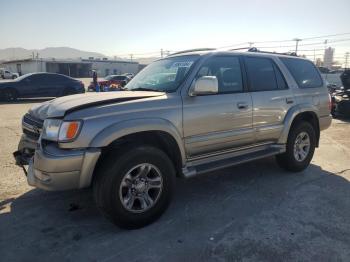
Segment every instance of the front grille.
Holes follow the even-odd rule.
[[[39,133],[35,133],[31,131],[30,131],[27,129],[23,128],[23,133],[27,135],[30,139],[34,140],[38,140],[40,136],[40,133],[38,134]]]
[[[43,126],[43,120],[39,119],[34,117],[28,113],[26,114],[25,114],[22,120],[22,126],[24,135],[25,134],[30,138],[34,140],[38,140]]]

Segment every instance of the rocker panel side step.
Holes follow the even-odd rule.
[[[276,146],[272,146],[265,149],[259,151],[244,153],[238,155],[220,159],[215,161],[210,161],[208,158],[208,162],[204,163],[197,164],[189,162],[187,166],[183,170],[183,174],[185,178],[193,177],[194,176],[205,173],[221,169],[240,164],[267,157],[279,154],[285,151],[285,147],[281,146],[282,147]]]

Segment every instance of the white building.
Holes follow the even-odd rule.
[[[324,59],[323,66],[329,69],[331,69],[334,61],[333,62],[334,56],[334,48],[328,47],[329,48],[325,49],[324,55]]]
[[[7,61],[3,62],[1,67],[3,67],[13,72],[19,73],[21,75],[29,73],[40,72],[45,72],[58,73],[74,77],[90,77],[92,74],[92,70],[96,70],[99,77],[103,77],[110,74],[118,74],[131,73],[136,74],[139,70],[139,62],[127,61],[102,59],[96,59],[92,58],[86,59],[64,60],[48,59],[38,59],[27,59]]]

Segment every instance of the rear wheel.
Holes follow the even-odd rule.
[[[76,91],[75,90],[71,88],[68,88],[64,90],[62,96],[66,96],[76,94]]]
[[[113,154],[106,158],[99,166],[93,184],[94,197],[97,205],[110,221],[123,228],[139,228],[151,223],[157,219],[166,209],[170,201],[172,194],[174,185],[175,173],[174,167],[171,161],[165,153],[157,148],[149,146],[136,146],[126,151],[118,157]]]
[[[286,152],[282,154],[276,156],[277,163],[283,168],[287,170],[296,172],[304,170],[309,164],[313,156],[316,144],[316,138],[315,131],[312,125],[305,121],[301,121],[295,124],[290,131],[286,147]]]

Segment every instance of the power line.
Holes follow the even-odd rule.
[[[304,38],[301,40],[305,40],[316,39],[330,37],[337,36],[346,35],[350,35],[350,33],[341,33],[339,34],[335,34],[327,35],[319,36]]]
[[[350,38],[340,39],[333,39],[320,42],[308,43],[298,43],[301,41],[308,41],[314,39],[319,39],[329,37],[341,36],[350,35],[350,33],[340,33],[338,34],[333,34],[317,36],[302,38],[288,39],[282,40],[260,41],[252,41],[239,43],[230,45],[221,46],[216,49],[223,49],[227,48],[243,46],[244,45],[252,47],[254,43],[255,44],[279,43],[291,42],[295,41],[295,45],[283,45],[263,46],[263,45],[255,47],[260,49],[267,48],[265,49],[276,48],[289,48],[294,47],[296,51],[302,52],[307,51],[305,50],[298,50],[299,47],[304,46],[314,46],[328,44],[332,43],[333,46],[335,42],[336,43],[345,42],[350,41]],[[157,51],[148,52],[140,53],[133,53],[133,57],[146,56],[148,55],[151,56],[159,57],[159,50]],[[119,56],[130,56],[130,54],[119,54]],[[166,52],[172,53],[177,51],[166,50]],[[308,51],[313,51],[315,50],[306,50]],[[162,51],[160,56],[162,58]],[[164,55],[164,49],[163,51],[163,57]]]

